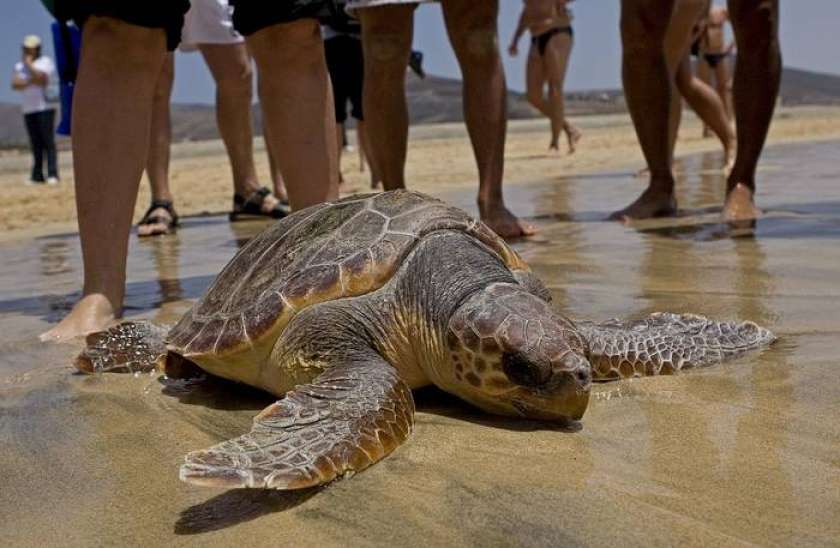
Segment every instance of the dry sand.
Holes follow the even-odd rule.
[[[288,494],[199,488],[178,482],[177,471],[184,454],[246,431],[254,414],[272,398],[219,380],[183,386],[145,375],[76,376],[68,363],[79,345],[39,345],[34,336],[65,313],[78,288],[80,261],[76,235],[31,238],[32,229],[14,231],[0,246],[0,525],[4,546],[278,546],[559,546],[592,545],[653,546],[836,545],[840,543],[840,387],[836,381],[840,299],[837,270],[840,260],[840,188],[836,183],[838,141],[769,147],[762,162],[759,201],[768,211],[752,231],[735,230],[716,221],[724,186],[719,153],[695,155],[680,161],[678,194],[687,216],[626,226],[599,220],[634,197],[643,185],[626,171],[641,161],[625,119],[591,119],[579,156],[538,159],[547,137],[517,124],[511,131],[507,165],[511,206],[538,222],[542,234],[515,247],[549,285],[558,307],[573,318],[637,317],[659,309],[757,321],[781,337],[773,348],[723,365],[684,374],[598,385],[579,432],[557,431],[548,425],[488,417],[435,390],[419,393],[416,435],[378,466],[322,490]],[[232,224],[218,217],[189,218],[177,235],[131,244],[127,316],[171,323],[196,299],[240,244],[266,225],[260,222]],[[458,127],[419,128],[410,159],[410,179],[458,204],[471,206],[474,191],[470,150]],[[226,166],[216,144],[180,146],[174,164],[176,190],[200,184],[202,201],[183,201],[183,211],[224,210],[227,205]],[[776,121],[774,140],[837,136],[838,110],[797,111]],[[68,190],[36,189],[36,194],[73,219]],[[681,143],[681,151],[713,147],[713,142],[694,139]],[[352,175],[350,187],[364,187],[361,177]],[[602,173],[621,166],[623,173]]]
[[[559,156],[547,153],[548,125],[546,121],[514,121],[509,124],[505,162],[505,179],[508,184],[572,176],[577,174],[642,168],[643,160],[629,117],[625,115],[583,117],[575,120],[585,132],[576,154]],[[23,184],[28,174],[28,155],[20,153],[0,157],[0,228],[5,234],[4,238],[15,237],[9,231],[26,228],[42,233],[73,229],[76,217],[70,152],[62,155],[62,184],[56,188],[32,187]],[[477,176],[473,155],[462,124],[416,126],[412,131],[406,176],[410,187],[433,194],[454,187],[474,187]],[[175,144],[172,148],[171,184],[179,214],[186,215],[228,211],[231,206],[232,185],[229,166],[220,141]],[[779,110],[771,128],[768,144],[835,139],[840,138],[840,107],[801,107]],[[719,143],[715,138],[701,139],[697,121],[692,114],[685,114],[677,150],[677,156],[703,151],[719,150]],[[361,192],[368,188],[367,174],[358,172],[358,154],[346,154],[344,192]],[[270,187],[267,161],[262,144],[258,139],[256,154],[261,181]],[[135,221],[139,220],[149,203],[148,183],[144,179],[135,211]]]

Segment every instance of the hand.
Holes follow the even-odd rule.
[[[508,49],[508,51],[509,55],[515,57],[518,53],[518,49],[516,44],[511,44]]]

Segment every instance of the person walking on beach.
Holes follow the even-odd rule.
[[[564,82],[573,45],[573,30],[571,24],[572,17],[567,4],[574,0],[523,0],[523,7],[517,27],[508,50],[511,56],[517,56],[519,39],[526,29],[531,33],[531,39],[526,70],[526,96],[530,104],[551,120],[551,139],[549,147],[552,151],[560,149],[558,143],[561,132],[565,131],[570,154],[574,153],[577,142],[581,139],[581,132],[566,119],[564,105]],[[548,88],[548,101],[545,95],[546,83]]]
[[[497,26],[498,0],[441,0],[443,14],[450,41],[463,75],[463,101],[464,117],[476,160],[479,178],[478,207],[481,219],[502,237],[511,238],[534,234],[534,227],[520,220],[505,206],[502,189],[506,124],[506,85],[499,51]],[[361,22],[365,67],[363,100],[370,150],[381,175],[384,189],[391,190],[405,187],[404,171],[407,151],[408,119],[405,90],[405,75],[411,49],[414,11],[421,0],[349,0],[348,8]]]
[[[732,54],[735,44],[731,42],[727,43],[725,33],[725,25],[729,19],[728,9],[724,6],[710,5],[703,25],[699,44],[701,54],[698,61],[698,77],[708,84],[713,85],[725,107],[727,116],[732,119],[733,114],[731,89],[732,81],[732,76],[729,66],[729,58]]]
[[[247,216],[279,218],[285,215],[280,202],[286,200],[285,189],[280,182],[281,197],[277,197],[259,183],[254,162],[251,107],[253,96],[253,81],[252,61],[243,37],[233,28],[231,10],[227,0],[191,0],[191,6],[186,14],[179,50],[188,52],[200,50],[216,85],[216,116],[218,128],[227,152],[232,172],[234,192],[231,221]],[[146,171],[150,182],[152,198],[151,204],[138,224],[137,232],[140,237],[166,234],[172,231],[179,222],[169,184],[169,166],[171,139],[170,103],[174,74],[173,53],[168,53],[155,89],[150,142]]]
[[[188,0],[150,0],[146,2],[86,2],[82,0],[55,0],[55,12],[59,19],[83,23],[83,47],[74,100],[73,119],[76,196],[84,272],[83,296],[60,323],[40,336],[42,340],[64,340],[102,329],[122,315],[129,234],[139,182],[147,156],[155,88],[167,54],[178,45]],[[338,198],[333,104],[317,16],[324,7],[325,0],[290,0],[269,3],[233,0],[235,29],[243,35],[256,61],[259,77],[259,94],[270,136],[268,143],[286,180],[292,210]]]
[[[611,215],[614,220],[640,219],[675,214],[677,208],[671,164],[670,110],[673,91],[669,74],[665,42],[671,18],[678,0],[621,0],[621,35],[623,47],[622,75],[626,100],[640,144],[650,170],[649,186],[639,198],[627,207]],[[754,203],[756,167],[764,145],[778,94],[781,72],[781,55],[778,37],[779,0],[729,0],[729,9],[739,53],[734,80],[734,111],[737,124],[737,150],[734,164],[729,174],[723,212],[724,219],[733,221],[752,220],[761,213]]]
[[[55,68],[52,60],[41,53],[41,39],[35,35],[27,35],[22,42],[22,59],[15,64],[12,79],[12,89],[21,93],[24,122],[28,134],[33,160],[33,164],[30,177],[30,184],[56,184],[59,180],[56,145],[54,136],[55,108],[48,103],[45,90],[55,76]],[[47,164],[47,178],[44,177],[43,166],[45,159]]]
[[[339,161],[339,177],[341,181],[340,164],[345,142],[345,123],[347,119],[347,103],[351,104],[351,114],[356,121],[356,131],[360,157],[360,166],[364,166],[365,158],[370,166],[371,188],[377,188],[380,181],[379,174],[369,152],[369,147],[363,113],[363,97],[364,63],[361,36],[361,26],[358,20],[349,16],[344,8],[347,2],[337,0],[334,12],[322,25],[326,61],[333,89],[337,129],[336,141]]]
[[[681,95],[706,126],[710,127],[720,140],[724,151],[723,169],[727,172],[732,166],[735,157],[736,137],[734,128],[726,114],[725,107],[713,89],[693,74],[691,67],[691,48],[699,34],[698,23],[702,21],[708,11],[709,0],[677,0],[670,19],[664,42],[668,71],[678,93],[671,93],[669,120],[669,141],[670,161],[672,165],[682,112]],[[650,174],[650,165],[639,173],[640,176]]]

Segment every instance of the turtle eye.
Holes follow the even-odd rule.
[[[545,385],[549,380],[551,376],[551,372],[549,366],[541,367],[522,354],[518,353],[505,353],[502,357],[502,368],[507,377],[515,384],[526,387],[537,387]]]

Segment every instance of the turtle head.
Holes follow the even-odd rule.
[[[438,374],[445,377],[442,387],[471,403],[491,413],[545,420],[577,420],[581,418],[588,404],[592,376],[587,345],[570,321],[553,311],[547,302],[514,284],[494,284],[469,298],[450,318],[447,348],[451,362],[449,369]]]

